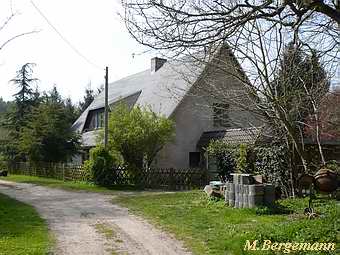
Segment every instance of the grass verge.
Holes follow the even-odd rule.
[[[97,192],[104,193],[111,193],[120,190],[135,190],[134,186],[122,186],[104,187],[93,184],[92,183],[76,181],[65,181],[49,178],[21,175],[10,175],[6,177],[0,177],[0,180],[4,180],[16,182],[21,183],[28,183],[55,188],[66,189],[64,190],[82,191]]]
[[[12,199],[7,196],[0,194],[0,255],[40,255],[47,254],[52,245],[52,239],[49,235],[47,226],[44,220],[40,218],[37,212],[30,206]]]
[[[257,240],[261,245],[265,239],[274,242],[336,242],[340,224],[339,217],[335,201],[316,200],[315,209],[321,214],[317,219],[309,220],[303,215],[303,210],[308,204],[306,199],[291,199],[279,201],[279,209],[273,211],[266,208],[250,209],[236,209],[225,206],[224,201],[215,201],[207,199],[202,191],[194,191],[192,192],[180,192],[169,194],[129,196],[129,197],[120,196],[114,200],[136,213],[142,215],[165,230],[170,231],[179,239],[184,241],[185,245],[196,254],[231,254],[235,255],[242,254],[286,254],[282,250],[277,252],[265,251],[244,251],[246,240]],[[335,251],[322,253],[304,251],[300,254],[335,254]]]

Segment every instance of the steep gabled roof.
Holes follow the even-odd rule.
[[[127,77],[109,84],[109,89],[108,93],[109,97],[109,104],[112,104],[130,96],[140,93],[135,105],[146,106],[151,107],[151,110],[166,117],[169,117],[203,71],[203,66],[193,61],[183,60],[177,61],[167,61],[160,69],[155,72],[153,72],[149,69]],[[104,92],[101,92],[75,122],[72,127],[74,131],[82,132],[89,111],[92,110],[104,107]]]

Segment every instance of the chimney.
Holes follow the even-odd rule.
[[[151,59],[151,73],[153,73],[160,69],[164,64],[167,60],[162,58],[155,57]]]

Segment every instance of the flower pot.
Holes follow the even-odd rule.
[[[335,172],[331,170],[327,169],[323,168],[325,169],[321,169],[314,175],[315,181],[315,185],[318,190],[322,192],[330,193],[335,191],[337,189],[338,185],[337,180],[337,176]]]

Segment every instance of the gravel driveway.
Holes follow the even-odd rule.
[[[156,229],[145,221],[128,213],[128,210],[112,203],[112,196],[97,193],[83,192],[75,192],[49,188],[31,184],[9,182],[0,180],[0,192],[18,200],[34,206],[42,217],[47,220],[50,229],[56,240],[56,246],[52,254],[64,255],[107,254],[151,254],[160,255],[191,254],[184,249],[179,242],[165,233]]]

